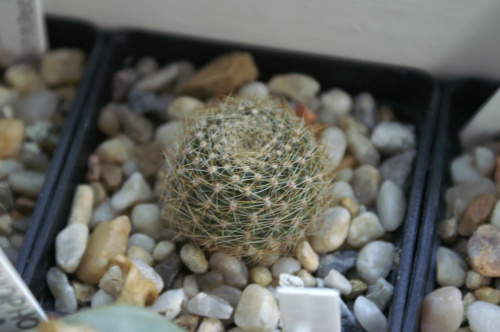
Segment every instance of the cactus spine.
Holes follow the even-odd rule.
[[[313,222],[324,206],[326,189],[331,181],[331,174],[325,162],[325,156],[322,149],[316,142],[313,132],[285,103],[274,100],[251,100],[228,97],[203,110],[203,114],[193,118],[187,123],[184,135],[178,141],[178,145],[174,154],[165,153],[166,163],[161,175],[163,211],[164,217],[181,236],[210,251],[223,250],[236,256],[246,257],[253,261],[257,261],[270,254],[291,252],[299,240],[310,234]]]

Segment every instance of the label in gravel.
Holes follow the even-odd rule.
[[[25,331],[34,328],[43,320],[47,320],[47,316],[20,277],[2,250],[0,248],[0,331]]]
[[[16,58],[29,58],[38,56],[45,52],[47,45],[43,13],[42,11],[41,0],[0,0],[0,51],[5,53],[9,56]]]
[[[278,290],[279,297],[281,318],[284,332],[303,332],[307,331],[322,332],[341,332],[341,322],[339,298],[340,296],[338,291],[331,289],[280,287]]]

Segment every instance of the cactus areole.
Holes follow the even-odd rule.
[[[290,108],[285,102],[274,100],[251,100],[227,97],[202,110],[187,122],[184,134],[179,137],[174,153],[165,152],[166,164],[160,175],[164,219],[182,237],[209,251],[223,250],[235,256],[247,258],[255,262],[270,254],[285,254],[291,252],[299,240],[311,234],[313,223],[323,210],[327,192],[332,178],[322,147],[317,144],[313,131]]]

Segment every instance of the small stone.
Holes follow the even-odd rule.
[[[148,184],[140,173],[134,173],[123,185],[121,189],[113,195],[111,199],[111,203],[113,207],[116,211],[122,211],[128,208],[137,203],[151,200],[153,198],[151,189]]]
[[[55,86],[65,84],[77,84],[82,79],[85,65],[85,55],[81,50],[65,48],[66,49],[59,49],[50,51],[44,54],[41,63],[41,75],[45,83],[50,86]]]
[[[319,258],[315,251],[313,250],[311,246],[307,240],[303,240],[299,242],[297,250],[297,258],[302,266],[309,272],[313,272],[317,270],[319,266]]]
[[[225,285],[222,285],[214,289],[209,292],[210,295],[218,297],[226,301],[234,308],[237,306],[240,300],[242,293],[242,291],[234,287],[229,286]]]
[[[200,321],[200,317],[197,315],[186,314],[180,316],[173,321],[175,324],[189,332],[196,332],[198,326]]]
[[[348,167],[344,168],[343,168],[337,172],[337,176],[339,181],[347,182],[348,183],[352,181],[353,176],[354,172],[352,168]]]
[[[349,295],[352,291],[352,286],[349,281],[342,274],[337,271],[332,269],[325,278],[324,280],[325,282],[325,286],[331,288],[339,290],[342,295]]]
[[[126,255],[129,259],[133,260],[137,259],[142,261],[148,265],[151,266],[154,264],[154,260],[150,253],[146,251],[143,247],[140,247],[135,245],[133,246],[129,246],[127,250]]]
[[[151,74],[158,70],[158,64],[156,60],[152,57],[143,57],[138,60],[138,61],[135,67],[138,76],[142,78],[143,77],[147,75]]]
[[[115,302],[116,298],[113,296],[109,295],[102,290],[98,290],[94,295],[91,301],[91,308],[95,308],[103,306],[109,305]]]
[[[436,265],[437,281],[439,285],[444,286],[449,286],[462,287],[465,282],[467,269],[467,265],[465,261],[457,254],[453,251],[445,247],[440,247],[437,252]]]
[[[387,281],[383,278],[377,278],[376,282],[368,287],[366,298],[372,301],[378,306],[381,311],[384,311],[388,303],[391,299],[393,295],[394,291],[394,286]]]
[[[160,215],[160,210],[156,204],[136,204],[132,210],[131,215],[132,226],[136,232],[143,233],[149,236],[154,239],[158,238],[160,231],[162,227]]]
[[[251,284],[245,288],[235,312],[235,324],[245,331],[252,332],[269,332],[273,331],[277,328],[279,317],[279,311],[277,303],[271,292],[265,288],[255,284]]]
[[[13,191],[20,195],[24,195],[30,197],[36,198],[41,193],[45,179],[45,174],[40,172],[24,170],[18,170],[20,171],[15,171],[9,174],[7,180],[10,187]]]
[[[351,246],[358,248],[362,247],[368,243],[378,238],[382,237],[385,233],[385,229],[381,224],[376,214],[369,212],[364,212],[352,220],[349,230],[347,241]]]
[[[279,286],[282,287],[291,287],[300,288],[304,287],[304,283],[300,277],[288,274],[282,273],[279,277]]]
[[[97,291],[96,287],[93,285],[86,284],[74,281],[71,283],[75,292],[76,297],[79,305],[85,305],[89,304]]]
[[[96,150],[96,152],[100,159],[104,162],[112,163],[121,164],[125,162],[131,158],[131,152],[127,145],[119,138],[112,138],[101,143]]]
[[[317,222],[315,233],[309,237],[309,241],[313,249],[318,253],[325,253],[339,248],[344,242],[347,237],[349,231],[350,215],[349,211],[342,207],[337,206],[326,210],[322,219]]]
[[[190,300],[189,301],[187,307],[190,312],[202,316],[215,318],[222,319],[230,319],[233,309],[230,304],[226,301],[218,297],[212,296],[205,293],[200,293]]]
[[[342,181],[337,181],[329,187],[330,200],[330,204],[334,206],[340,204],[340,203],[344,198],[348,198],[355,199],[354,192],[350,184],[346,182]]]
[[[346,331],[353,332],[365,332],[365,329],[357,322],[356,318],[353,313],[350,309],[344,302],[342,299],[339,299],[340,305],[341,321],[342,329],[345,329]]]
[[[56,112],[57,104],[57,97],[54,92],[47,90],[42,90],[17,100],[16,107],[16,116],[24,121],[26,125],[31,125],[39,121],[51,121]]]
[[[221,272],[217,271],[209,271],[201,276],[198,280],[199,288],[200,286],[201,291],[209,291],[220,286],[224,284],[224,278]]]
[[[346,250],[344,251],[338,251],[331,254],[326,255],[322,256],[320,260],[320,264],[319,268],[317,272],[317,276],[323,278],[327,276],[330,270],[334,269],[341,273],[341,274],[345,274],[347,271],[356,266],[356,262],[358,257],[358,253],[353,250]]]
[[[24,217],[23,218],[15,219],[12,223],[12,229],[18,232],[26,233],[30,225],[32,218],[30,217]],[[4,230],[8,231],[8,228]],[[5,226],[8,227],[8,224]],[[33,211],[30,212],[30,213],[31,214]],[[4,227],[4,226],[0,226],[0,227]],[[0,222],[1,224],[1,220]],[[1,234],[1,230],[0,232]]]
[[[353,169],[358,167],[359,163],[357,159],[352,155],[347,152],[336,170],[340,173],[345,169],[348,168],[352,174],[349,174],[349,180],[342,180],[346,182],[351,182],[353,177]],[[340,176],[339,179],[340,181]]]
[[[176,318],[188,301],[188,299],[183,289],[177,289],[173,290],[169,290],[160,295],[157,299],[155,303],[147,308],[163,316],[167,319],[171,321]]]
[[[36,70],[32,65],[28,64],[17,64],[15,65],[9,66],[5,72],[4,77],[5,81],[21,96],[25,96],[33,93],[43,88],[43,82]]]
[[[281,257],[272,267],[272,274],[274,278],[278,278],[282,274],[288,274],[293,275],[298,272],[301,268],[301,266],[299,262],[295,259],[291,257]]]
[[[26,139],[39,143],[41,143],[50,137],[52,131],[54,131],[54,126],[53,122],[45,120],[46,121],[39,121],[32,124],[26,127],[25,134]]]
[[[69,219],[68,220],[68,225],[77,224],[82,224],[88,226],[92,217],[94,198],[94,193],[92,189],[89,185],[78,185],[72,202],[72,206]]]
[[[307,271],[303,269],[304,270],[300,270],[296,275],[303,281],[304,287],[316,287],[317,283],[316,279]]]
[[[186,295],[188,299],[190,299],[197,295],[200,291],[196,280],[196,276],[194,275],[189,275],[184,278],[183,283],[183,288]]]
[[[191,97],[187,97],[181,96],[176,99],[168,108],[167,112],[169,120],[184,120],[190,117],[194,112],[194,111],[202,109],[205,105],[197,99]]]
[[[406,126],[396,122],[382,122],[375,127],[371,136],[371,140],[375,147],[383,154],[390,155],[400,153],[415,147],[416,143],[416,138],[413,130],[410,126]]]
[[[454,185],[463,184],[463,183],[472,182],[478,180],[482,178],[482,176],[477,170],[473,164],[473,157],[469,154],[465,154],[454,159],[451,164],[450,169],[452,180]]]
[[[376,103],[372,95],[368,93],[361,93],[356,96],[354,100],[353,111],[354,116],[369,129],[373,128],[380,120],[380,114],[377,108]]]
[[[15,234],[11,235],[9,240],[12,247],[17,250],[19,251],[20,250],[24,240],[24,235],[18,234]]]
[[[112,221],[105,221],[99,224],[93,232],[87,245],[87,248],[76,273],[77,277],[82,281],[91,284],[97,284],[106,271],[110,259],[117,255],[124,255],[126,250],[127,242],[131,227],[128,217],[124,216],[120,216]]]
[[[474,293],[479,301],[483,301],[488,302],[494,304],[499,304],[500,302],[500,290],[496,289],[487,286],[483,286],[479,288],[478,288]]]
[[[134,233],[136,234],[131,235],[128,241],[128,247],[135,246],[141,247],[147,252],[151,254],[156,244],[154,240],[148,236],[144,234],[138,233]]]
[[[468,308],[468,318],[471,329],[475,332],[490,332],[498,330],[498,326],[500,325],[500,306],[485,302],[481,301],[477,301]]]
[[[106,292],[109,295],[116,297],[118,296],[122,287],[124,281],[123,277],[123,273],[120,267],[115,264],[108,269],[99,282],[99,288]]]
[[[111,164],[101,164],[101,178],[103,183],[105,187],[108,191],[114,191],[119,188],[122,182],[123,176],[121,167]]]
[[[470,236],[476,229],[487,221],[491,216],[496,203],[496,197],[490,194],[483,194],[476,197],[467,207],[458,228],[458,233],[463,236]]]
[[[12,218],[10,215],[6,214],[4,215],[0,215],[0,235],[10,235],[12,232],[13,223]]]
[[[288,74],[277,75],[271,78],[271,79],[268,83],[268,87],[271,93],[284,96],[301,103],[306,104],[313,98],[320,89],[320,84],[313,78],[303,74],[292,73]]]
[[[351,198],[343,198],[340,203],[341,206],[347,209],[350,213],[352,218],[356,217],[357,216],[360,209],[360,207],[359,203],[355,200]]]
[[[459,289],[452,287],[444,287],[434,291],[426,296],[422,304],[421,325],[421,332],[444,331],[455,331],[460,327],[462,319],[464,308],[462,300],[462,295]]]
[[[220,251],[213,253],[209,261],[210,269],[221,272],[227,285],[232,286],[237,288],[241,288],[245,286],[248,282],[248,269],[245,263],[241,260],[237,258]]]
[[[147,142],[151,140],[153,136],[153,125],[149,120],[142,116],[135,113],[131,110],[126,107],[117,108],[117,114],[123,128],[123,132],[130,138],[139,143],[143,143]]]
[[[267,268],[263,266],[255,266],[257,267],[253,267],[250,271],[250,281],[251,283],[255,283],[265,287],[266,286],[272,281],[272,275],[268,268]]]
[[[469,306],[471,305],[478,300],[474,293],[470,292],[469,292],[463,297],[464,315],[463,314],[462,322],[466,322],[468,318],[467,315]]]
[[[215,318],[204,318],[197,331],[198,332],[225,332],[225,330],[224,326],[220,320]]]
[[[180,257],[183,262],[193,273],[200,274],[207,272],[208,268],[208,262],[204,254],[200,249],[195,246],[191,244],[185,244],[182,248],[180,252]]]
[[[246,84],[239,89],[238,94],[243,97],[256,97],[263,98],[268,96],[269,94],[269,90],[266,84],[262,82],[258,81],[257,81]]]
[[[344,116],[340,116],[338,119],[338,126],[345,132],[350,131],[348,130],[352,129],[356,131],[360,134],[365,137],[368,137],[369,133],[369,131],[367,127],[356,118],[352,116],[348,115]]]
[[[140,171],[137,164],[135,160],[127,160],[122,166],[122,171],[126,178],[130,177],[133,173],[138,172]],[[134,157],[136,157],[135,154]]]
[[[390,180],[383,183],[380,189],[377,200],[377,210],[380,220],[386,231],[391,232],[399,228],[403,221],[406,211],[406,200],[402,188]]]
[[[456,241],[456,240],[458,236],[458,222],[457,218],[450,218],[441,222],[438,230],[438,234],[443,242],[450,244]]]
[[[209,98],[217,95],[226,94],[237,89],[246,84],[255,80],[258,75],[258,70],[250,53],[234,52],[222,55],[213,60],[198,71],[190,80],[180,87],[179,92],[180,95],[187,95],[199,98]]]
[[[467,272],[466,279],[465,284],[466,282],[466,287],[471,290],[474,290],[484,285],[488,285],[491,280],[491,278],[485,277],[473,270],[471,270]]]
[[[331,166],[335,168],[339,165],[341,161],[344,156],[347,145],[346,137],[341,129],[332,126],[323,131],[321,135],[321,144],[325,146],[325,153],[329,160]]]
[[[150,266],[143,261],[137,259],[133,259],[132,261],[139,271],[144,278],[149,280],[153,282],[155,285],[159,294],[162,291],[164,287],[164,283],[162,277]]]
[[[115,219],[118,215],[116,211],[113,208],[110,201],[106,201],[106,202],[99,204],[95,209],[93,213],[92,218],[89,225],[91,229],[93,229],[101,222]]]
[[[369,139],[364,136],[355,129],[351,128],[346,133],[349,151],[356,157],[361,164],[366,164],[374,166],[378,166],[380,159],[380,155],[374,146]]]
[[[78,306],[75,292],[73,288],[69,283],[67,275],[58,268],[56,267],[51,267],[47,273],[46,278],[47,284],[49,288],[55,299],[55,310],[60,312],[71,313],[76,312]]]
[[[481,175],[486,177],[490,177],[495,167],[495,157],[493,153],[490,149],[483,147],[479,147],[474,150],[473,155],[473,161],[474,165]]]
[[[23,122],[19,120],[15,119],[0,119],[0,158],[16,157],[21,150],[24,137],[25,127]],[[14,165],[14,169],[7,172],[4,168],[8,166],[5,161],[1,161],[2,170],[0,172],[4,177],[10,173],[15,170],[15,168],[20,169],[21,164],[18,166]]]
[[[6,87],[2,85],[0,85],[0,108],[11,105],[17,98],[18,96],[16,92],[12,89]]]
[[[387,319],[377,306],[377,305],[363,296],[359,296],[355,301],[353,310],[356,318],[363,328],[368,332],[379,332],[388,331],[388,326]]]
[[[133,112],[138,115],[149,113],[153,114],[157,116],[163,121],[167,120],[166,119],[165,108],[172,102],[174,98],[170,96],[163,98],[158,97],[155,93],[139,90],[131,90],[128,94],[128,105]]]
[[[324,123],[332,124],[336,122],[337,118],[340,116],[348,115],[351,110],[352,106],[352,99],[348,93],[343,90],[339,89],[331,89],[321,95],[320,100],[321,110],[319,114],[319,120]]]
[[[500,277],[500,229],[493,225],[483,225],[477,229],[469,240],[467,247],[468,256],[471,266],[480,274],[487,277]]]
[[[356,197],[359,201],[359,203],[368,207],[372,206],[376,202],[380,184],[380,175],[378,170],[374,167],[370,165],[364,165],[359,167],[355,170],[352,182],[352,186]]]
[[[168,256],[175,252],[176,247],[174,243],[169,241],[161,241],[156,244],[156,245],[153,251],[153,258],[157,261],[161,261],[165,260]]]
[[[164,89],[170,85],[179,77],[180,71],[182,66],[188,65],[188,63],[184,61],[180,61],[178,62],[173,62],[162,68],[158,70],[151,72],[146,75],[135,84],[134,89],[151,92],[156,92],[160,90]]]
[[[491,224],[494,225],[500,229],[500,201],[497,201],[493,210],[492,215],[490,221]]]
[[[173,121],[165,124],[159,127],[158,128],[155,133],[155,141],[160,142],[161,146],[167,149],[171,152],[174,152],[177,145],[177,139],[184,130],[183,123],[182,121]]]
[[[470,182],[455,186],[447,190],[445,196],[448,211],[453,211],[453,208],[457,202],[462,201],[463,204],[467,205],[478,196],[482,194],[491,194],[497,198],[497,192],[495,184],[490,179],[482,178],[474,182]]]
[[[60,268],[65,272],[69,274],[74,273],[78,267],[86,249],[89,230],[87,225],[79,223],[69,225],[56,236],[56,262],[59,268]]]
[[[383,161],[379,168],[382,183],[389,180],[392,181],[398,185],[403,188],[406,184],[409,177],[412,171],[412,165],[417,153],[413,149],[393,156]]]
[[[136,70],[127,68],[118,71],[113,75],[112,90],[112,97],[113,101],[123,101],[126,97],[130,89],[136,81],[138,77],[138,74]]]
[[[379,277],[383,278],[387,277],[392,267],[395,250],[394,244],[382,241],[374,241],[365,246],[360,252],[356,264],[357,269],[361,278],[370,285],[376,282]]]
[[[349,282],[352,288],[352,290],[350,294],[346,296],[345,295],[346,300],[354,300],[359,296],[365,293],[368,287],[366,283],[361,280],[357,279],[350,279]]]
[[[155,271],[160,275],[164,282],[165,288],[170,289],[172,285],[179,274],[180,270],[181,270],[182,264],[181,260],[178,254],[173,253],[164,260],[155,266]]]
[[[21,163],[14,159],[0,159],[0,179],[2,179],[6,177],[11,173],[15,171],[21,170],[23,169],[23,165]],[[5,152],[4,148],[0,148],[1,152]],[[0,132],[4,133],[4,130]],[[0,157],[3,158],[5,157]]]

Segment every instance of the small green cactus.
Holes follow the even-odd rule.
[[[187,122],[184,135],[179,138],[175,154],[165,152],[166,164],[160,176],[164,218],[179,235],[210,251],[223,250],[233,255],[248,258],[253,261],[258,261],[267,255],[275,253],[284,254],[293,250],[299,240],[310,234],[313,221],[323,209],[328,186],[332,183],[332,172],[327,165],[323,149],[317,143],[312,130],[290,108],[285,102],[274,100],[251,100],[228,97],[214,103]]]

